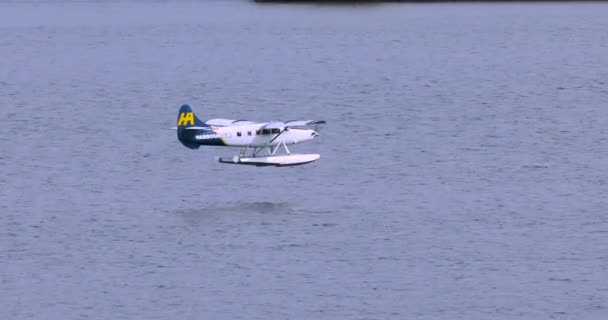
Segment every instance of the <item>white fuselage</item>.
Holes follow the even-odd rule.
[[[198,134],[194,138],[202,144],[205,144],[205,140],[212,140],[221,139],[224,146],[241,147],[265,147],[276,146],[282,143],[288,145],[294,144],[314,139],[319,134],[313,130],[307,129],[299,129],[289,128],[283,131],[279,129],[264,128],[268,123],[256,123],[252,124],[247,124],[228,126],[213,126],[210,128],[214,131],[204,134]]]

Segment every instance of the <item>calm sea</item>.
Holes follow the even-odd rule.
[[[608,3],[311,5],[260,5],[246,1],[190,2],[85,2],[0,2],[0,319],[608,319]],[[290,149],[321,154],[319,162],[295,168],[259,168],[220,165],[214,157],[235,155],[236,149],[208,148],[193,151],[180,146],[172,129],[180,104],[189,103],[199,117],[260,120],[321,119],[328,121],[317,140]]]

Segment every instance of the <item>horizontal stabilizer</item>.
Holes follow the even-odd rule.
[[[198,126],[195,126],[191,127],[183,128],[186,130],[204,130],[204,129],[208,130],[211,128],[207,126],[203,127]]]
[[[193,127],[186,127],[182,129],[187,130],[200,130],[207,129],[207,130],[211,128],[206,126],[205,127],[195,126]],[[177,127],[173,127],[170,129],[177,130]]]

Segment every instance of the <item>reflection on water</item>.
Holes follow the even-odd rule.
[[[244,202],[239,201],[232,203],[212,204],[208,206],[194,208],[174,210],[175,214],[187,216],[193,216],[209,214],[220,214],[243,213],[250,213],[271,214],[276,213],[285,214],[292,210],[292,208],[288,203],[284,202],[272,203],[274,202]]]

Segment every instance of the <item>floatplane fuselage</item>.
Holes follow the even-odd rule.
[[[219,162],[224,163],[263,166],[292,166],[310,163],[320,158],[320,154],[292,154],[287,146],[311,140],[320,135],[314,130],[303,127],[325,123],[325,121],[311,120],[300,120],[281,122],[268,122],[260,123],[244,120],[214,119],[204,122],[197,118],[194,113],[188,105],[183,105],[179,111],[176,127],[178,140],[185,146],[191,149],[197,149],[201,146],[223,146],[240,148],[239,155],[228,159],[219,157]],[[278,153],[281,148],[285,151],[284,155]]]

